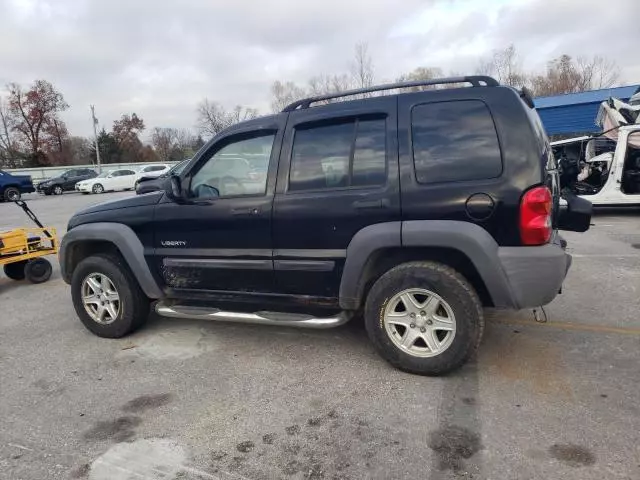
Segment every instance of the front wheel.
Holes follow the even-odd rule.
[[[148,317],[150,302],[140,288],[135,278],[120,256],[108,254],[102,254],[89,257],[81,261],[74,271],[71,283],[72,299],[76,313],[86,328],[98,336],[108,338],[119,338],[134,331],[142,325]]]
[[[15,201],[20,200],[21,196],[19,189],[14,187],[9,187],[5,189],[4,194],[4,199],[7,201]]]
[[[60,185],[56,185],[53,189],[53,193],[56,195],[62,195],[63,193],[63,189]]]
[[[92,189],[93,193],[98,194],[100,194],[104,192],[104,188],[103,185],[98,183],[99,184],[95,184]]]
[[[464,364],[476,351],[481,339],[484,328],[484,318],[481,304],[475,291],[468,281],[452,268],[436,262],[409,262],[391,269],[376,281],[368,295],[365,308],[365,323],[368,335],[381,356],[394,366],[406,372],[424,375],[441,375],[452,371]]]

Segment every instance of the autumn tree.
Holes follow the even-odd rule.
[[[12,129],[16,134],[17,142],[26,148],[29,164],[35,166],[48,164],[46,150],[56,139],[51,137],[57,133],[66,132],[66,128],[59,117],[59,113],[69,108],[63,96],[51,83],[45,80],[36,80],[28,90],[24,90],[21,85],[14,83],[9,84],[7,88],[9,93],[8,102],[8,113],[12,119]]]
[[[602,88],[607,88],[615,85],[619,78],[619,69],[615,62],[598,56],[592,58],[580,57],[575,60],[570,55],[563,55],[548,62],[546,74],[533,76],[531,80],[531,86],[535,96],[543,96],[573,93]]]
[[[205,98],[197,105],[197,126],[201,133],[207,136],[213,136],[230,126],[245,120],[256,118],[259,112],[255,109],[238,105],[232,111],[227,111],[223,106],[216,102]]]
[[[13,127],[13,119],[6,103],[0,97],[0,167],[11,168],[15,168],[20,166],[22,160],[22,156],[20,153],[18,144]]]
[[[117,143],[120,152],[121,162],[128,163],[142,161],[141,152],[143,146],[138,136],[144,131],[145,127],[143,120],[134,113],[131,114],[123,114],[120,120],[114,120],[112,132],[113,137]]]
[[[152,132],[151,141],[152,145],[161,161],[168,161],[174,148],[177,135],[177,130],[174,128],[165,128],[155,127]]]

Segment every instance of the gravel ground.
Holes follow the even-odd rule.
[[[530,312],[487,311],[488,327],[477,359],[447,378],[426,378],[395,371],[375,354],[361,324],[355,323],[327,332],[151,318],[144,330],[121,340],[98,339],[83,328],[73,310],[68,286],[62,281],[56,264],[53,278],[43,286],[0,279],[0,478],[33,480],[75,478],[104,479],[383,479],[406,478],[447,479],[640,479],[640,211],[600,212],[588,234],[566,234],[574,262],[563,293],[547,309],[549,324],[533,324]],[[132,194],[120,193],[98,196],[65,195],[61,197],[28,196],[31,208],[47,223],[63,231],[72,212],[89,204]],[[0,230],[29,223],[15,206],[0,203]]]

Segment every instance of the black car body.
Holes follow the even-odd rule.
[[[366,98],[325,104],[340,94],[304,99],[276,114],[236,124],[209,141],[178,176],[171,176],[163,191],[91,207],[72,217],[60,251],[63,278],[71,284],[77,311],[85,326],[101,336],[118,336],[134,329],[142,322],[139,312],[148,310],[148,299],[158,300],[157,311],[164,315],[323,328],[340,324],[357,312],[364,312],[367,331],[378,351],[393,365],[413,373],[440,374],[462,365],[479,343],[483,327],[482,306],[517,309],[546,305],[558,294],[571,262],[557,229],[565,224],[575,231],[589,228],[590,209],[575,214],[572,201],[561,213],[557,171],[549,143],[528,93],[502,86],[489,77],[466,77],[378,87],[349,93]],[[129,266],[131,282],[120,281],[119,288],[141,300],[107,327],[96,324],[78,299],[84,276],[93,270],[114,276],[119,261]],[[469,82],[473,87],[438,89],[374,97],[365,94],[394,88]],[[223,310],[228,305],[245,305],[237,315]],[[307,318],[302,314],[320,310],[330,317]],[[254,175],[262,164],[267,175]]]
[[[179,175],[184,167],[186,166],[190,159],[186,159],[172,167],[168,172],[158,177],[141,177],[137,180],[135,188],[136,194],[140,194],[149,193],[155,191],[164,190],[167,178],[172,175]]]
[[[14,175],[8,172],[0,170],[0,201],[20,200],[21,195],[25,193],[31,193],[35,191],[31,177],[27,175]]]
[[[39,183],[36,188],[38,192],[47,195],[55,194],[59,195],[66,191],[74,191],[76,183],[89,179],[94,178],[98,175],[94,170],[86,168],[75,168],[66,171],[57,177],[52,178]]]

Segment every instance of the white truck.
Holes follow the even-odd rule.
[[[632,105],[613,98],[602,103],[595,122],[602,130],[600,134],[552,142],[553,151],[559,165],[562,187],[588,200],[595,206],[627,206],[640,205],[640,105]]]

